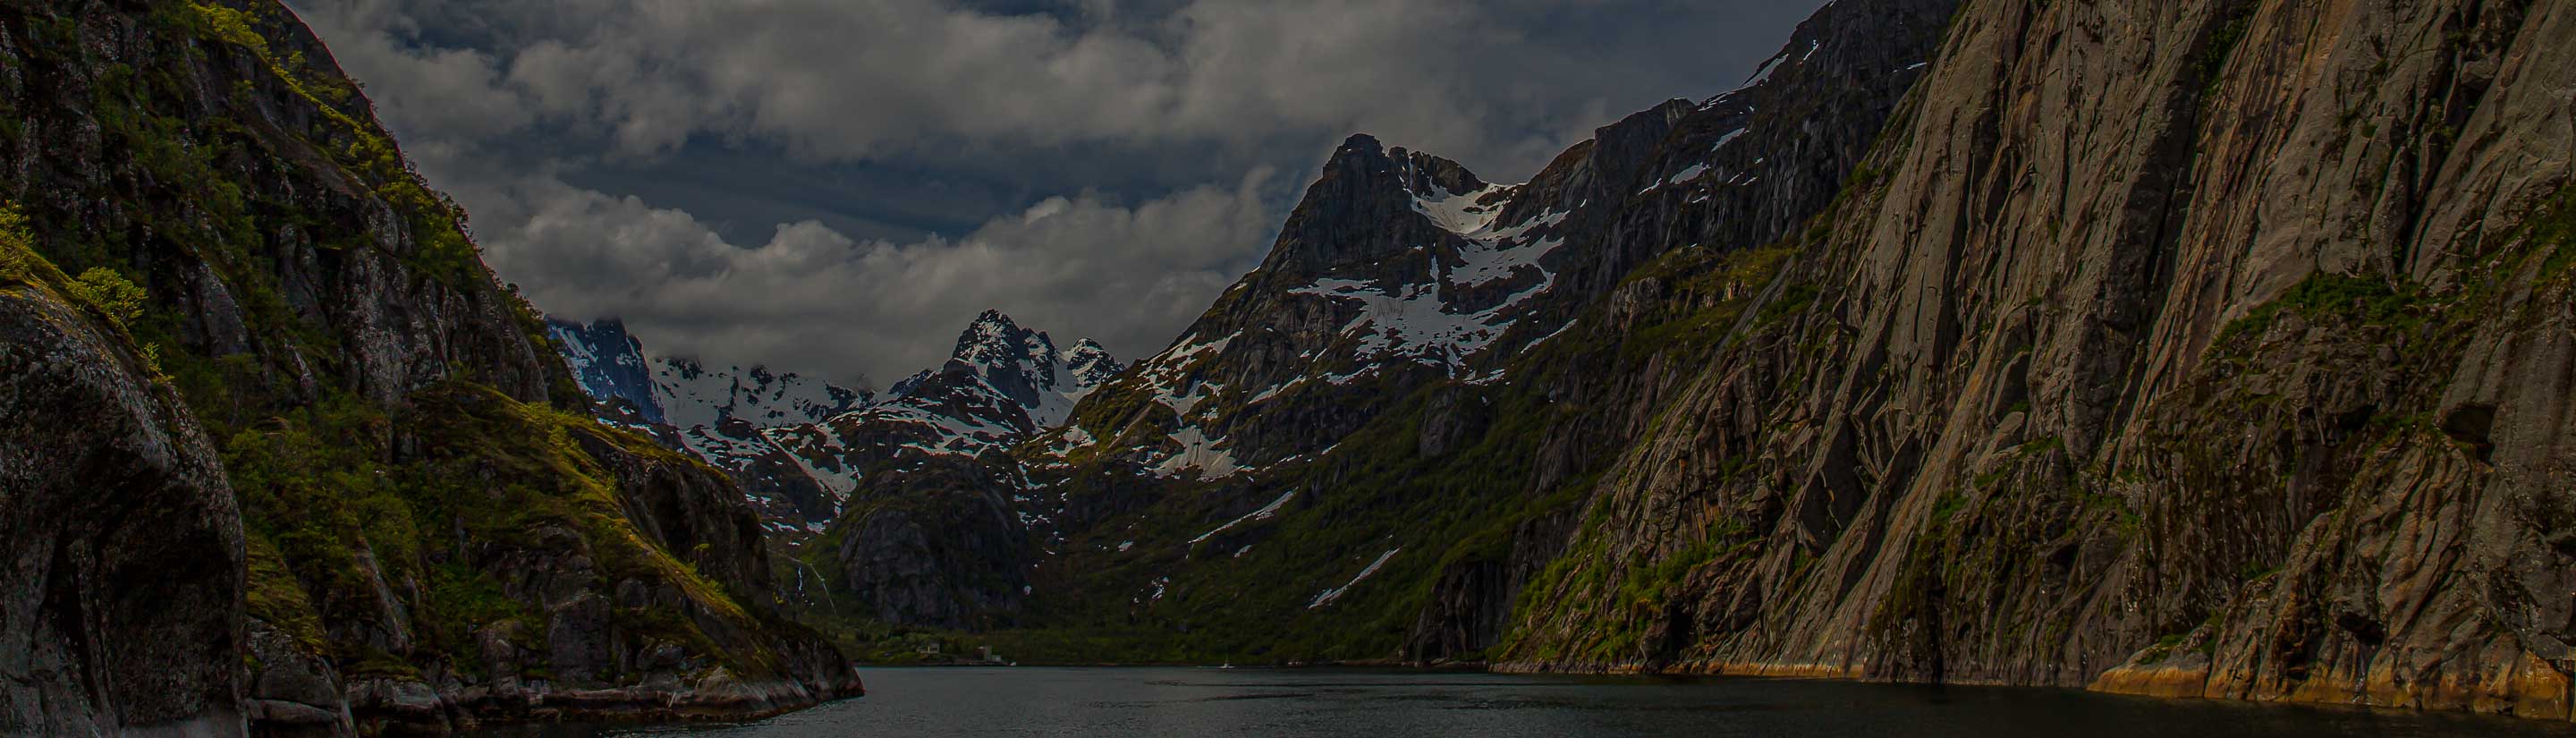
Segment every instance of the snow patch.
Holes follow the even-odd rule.
[[[1191,540],[1190,544],[1198,544],[1218,534],[1247,522],[1267,519],[1273,517],[1284,504],[1294,497],[1297,491],[1292,489],[1258,510],[1230,521]]]
[[[1416,193],[1412,208],[1428,217],[1445,230],[1464,236],[1471,236],[1490,228],[1508,203],[1508,199],[1500,199],[1489,205],[1478,202],[1495,193],[1512,189],[1517,186],[1490,185],[1485,188],[1465,194],[1453,194],[1435,189],[1429,194]]]
[[[1342,334],[1358,339],[1356,356],[1363,359],[1408,356],[1429,364],[1445,366],[1454,372],[1469,358],[1482,352],[1514,324],[1516,318],[1508,314],[1522,301],[1552,288],[1554,274],[1541,269],[1542,282],[1528,289],[1507,297],[1494,307],[1471,314],[1456,313],[1439,294],[1438,282],[1400,286],[1385,290],[1363,281],[1334,278],[1319,280],[1315,285],[1296,289],[1291,292],[1361,302],[1361,313],[1344,326]],[[1348,378],[1333,376],[1327,379],[1338,385]]]
[[[1745,81],[1740,89],[1747,89],[1762,84],[1781,66],[1788,61],[1788,52],[1784,49],[1779,55],[1774,56]]]
[[[855,476],[824,469],[814,464],[808,454],[795,452],[792,447],[798,432],[804,428],[764,428],[760,432],[767,441],[785,451],[784,455],[791,459],[796,466],[835,499],[845,500],[854,492],[858,482]]]
[[[1328,589],[1317,595],[1310,603],[1307,609],[1316,609],[1332,603],[1350,589],[1373,575],[1390,559],[1403,549],[1399,547],[1384,553],[1348,582],[1338,587]]]
[[[1244,469],[1234,458],[1229,450],[1216,447],[1226,439],[1209,439],[1203,430],[1195,426],[1187,426],[1169,435],[1170,440],[1182,446],[1182,450],[1165,459],[1152,470],[1157,477],[1178,478],[1184,471],[1196,469],[1202,478],[1213,479],[1234,476]]]

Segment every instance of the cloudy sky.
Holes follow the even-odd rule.
[[[1157,352],[1259,257],[1332,146],[1353,131],[1458,160],[1491,181],[1520,181],[1598,126],[1671,97],[1702,98],[1736,87],[1821,0],[286,0],[322,35],[432,182],[465,204],[492,266],[547,312],[574,319],[622,316],[651,350],[727,364],[760,364],[876,387],[936,363],[975,312],[997,307],[1065,344],[1089,335],[1128,359]]]

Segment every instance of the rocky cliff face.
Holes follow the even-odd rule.
[[[168,386],[153,381],[153,368],[122,326],[122,309],[102,302],[89,285],[65,276],[35,251],[16,212],[0,212],[0,399],[0,445],[0,561],[7,561],[0,610],[0,679],[8,690],[0,705],[0,734],[37,735],[149,733],[202,736],[238,735],[242,728],[242,681],[237,668],[243,633],[240,605],[243,557],[240,519],[213,447]]]
[[[486,718],[759,713],[854,692],[849,670],[809,632],[770,615],[769,565],[739,491],[715,471],[589,419],[572,376],[548,349],[542,324],[479,263],[459,212],[413,175],[324,47],[274,1],[143,3],[68,2],[0,5],[0,196],[26,216],[11,220],[4,283],[12,397],[0,410],[0,472],[13,492],[0,505],[11,557],[0,637],[13,645],[0,720],[11,732],[344,733],[369,725],[448,727]]]
[[[1737,321],[1594,492],[1554,564],[1531,584],[1501,654],[1517,668],[1650,669],[2068,685],[2159,694],[2486,710],[2544,717],[2569,716],[2566,530],[2566,313],[2576,9],[2557,3],[2108,2],[2083,4],[1971,0],[1954,23],[1942,54],[1844,198],[1772,279],[1753,320]]]

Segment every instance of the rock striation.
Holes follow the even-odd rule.
[[[1558,570],[1533,582],[1501,652],[1512,668],[1674,670],[2079,686],[2162,695],[2349,703],[2569,717],[2563,553],[2566,444],[2560,440],[2564,296],[2575,12],[2552,3],[2055,3],[1973,0],[1963,7],[1942,53],[1845,198],[1774,280],[1771,321],[1739,326],[1589,497]]]

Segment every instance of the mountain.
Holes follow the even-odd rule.
[[[1062,425],[1075,406],[1126,371],[1101,345],[1084,338],[1069,350],[1058,350],[1047,333],[1025,329],[999,311],[986,311],[961,332],[949,361],[899,382],[878,402],[818,425],[772,434],[807,466],[842,475],[855,483],[842,514],[803,558],[810,568],[832,572],[833,602],[851,601],[864,617],[887,623],[951,627],[990,626],[1018,608],[1025,589],[1027,505],[1023,475],[1008,454],[1040,434]]]
[[[601,320],[588,325],[549,319],[549,331],[603,419],[631,427],[726,470],[742,486],[773,532],[790,536],[819,531],[836,517],[875,467],[903,458],[979,455],[1012,447],[1042,430],[1061,425],[1079,399],[1125,370],[1103,347],[1087,338],[1061,351],[1047,333],[1024,328],[999,311],[985,311],[960,333],[948,361],[895,383],[883,398],[758,367],[713,369],[689,358],[649,357],[619,321]]]
[[[864,390],[851,390],[791,373],[776,373],[763,366],[710,367],[691,359],[663,358],[655,361],[653,389],[669,424],[683,429],[713,427],[737,419],[765,427],[822,421],[865,404],[870,395]]]
[[[750,717],[857,692],[841,653],[773,604],[848,635],[964,630],[1027,661],[1473,664],[1500,671],[1710,673],[2059,686],[2151,695],[2470,710],[2566,719],[2576,631],[2575,443],[2576,323],[2576,5],[2507,0],[2346,3],[2321,0],[1839,0],[1821,8],[1744,88],[1700,102],[1672,101],[1605,126],[1523,184],[1492,184],[1455,162],[1355,135],[1335,150],[1261,262],[1164,350],[1123,370],[1094,345],[1065,350],[997,313],[978,318],[943,365],[835,415],[833,394],[760,370],[639,377],[641,341],[580,325],[582,371],[556,356],[547,324],[481,266],[461,213],[414,175],[325,49],[275,1],[0,4],[0,531],[0,638],[0,734],[444,733],[490,721]],[[677,424],[772,444],[805,478],[847,481],[831,523],[802,546],[779,546],[735,477],[688,454]]]
[[[1005,314],[989,310],[981,314],[959,337],[949,363],[940,370],[926,370],[894,386],[890,393],[909,396],[952,366],[965,369],[987,389],[1021,408],[1034,429],[1062,425],[1074,404],[1098,385],[1124,370],[1098,343],[1083,338],[1071,351],[1058,352],[1048,334],[1020,327]]]
[[[1102,639],[1136,660],[1268,661],[1397,658],[1444,562],[1484,558],[1519,525],[1555,517],[1614,456],[1662,385],[1682,375],[1678,354],[1717,337],[1723,312],[1743,310],[1788,249],[1775,244],[1832,203],[1939,43],[1949,5],[1931,2],[1844,3],[1820,13],[1766,72],[1739,90],[1698,103],[1675,100],[1605,126],[1524,184],[1493,184],[1448,159],[1354,135],[1333,153],[1260,266],[1229,290],[1170,347],[1081,398],[1064,426],[974,463],[922,464],[937,481],[864,492],[806,561],[838,573],[842,607],[897,624],[1155,634]],[[1709,310],[1673,321],[1648,308],[1683,290]],[[1510,598],[1501,584],[1470,599]],[[863,499],[884,522],[863,525]],[[1463,640],[1498,638],[1491,626]]]
[[[688,452],[723,470],[740,485],[774,530],[804,530],[832,519],[850,486],[847,478],[805,467],[769,436],[854,410],[870,400],[870,393],[759,366],[712,368],[692,359],[647,355],[640,340],[629,334],[621,321],[603,318],[588,325],[548,317],[547,329],[586,395],[601,404],[600,416],[654,437],[669,448]]]
[[[818,634],[781,616],[771,560],[741,490],[715,470],[597,421],[533,312],[483,267],[459,210],[414,174],[358,89],[289,9],[271,0],[0,4],[0,271],[0,520],[1,589],[0,735],[209,735],[446,731],[487,721],[759,715],[858,693],[857,676]]]
[[[1114,448],[1157,447],[1130,460],[1173,475],[1191,467],[1214,476],[1318,453],[1355,433],[1395,401],[1422,387],[1452,382],[1472,388],[1508,383],[1512,364],[1579,321],[1581,311],[1610,298],[1638,270],[1667,252],[1767,246],[1831,201],[1927,58],[1948,3],[1911,3],[1872,12],[1824,10],[1746,87],[1697,104],[1677,99],[1618,121],[1562,155],[1526,184],[1491,185],[1452,161],[1355,135],[1333,154],[1262,265],[1232,288],[1167,351],[1142,362],[1132,381],[1103,389],[1098,416],[1080,417],[1080,431]]]
[[[836,526],[823,553],[870,618],[978,628],[1025,658],[1262,662],[1357,660],[1482,663],[1499,670],[1730,673],[2070,686],[2146,694],[2461,709],[2566,718],[2568,533],[2567,332],[2576,226],[2565,90],[2576,86],[2576,11],[2558,4],[2458,0],[2405,4],[1844,0],[1823,7],[1746,88],[1697,104],[1675,101],[1607,126],[1523,185],[1494,185],[1450,161],[1355,136],[1335,152],[1263,261],[1168,348],[1078,401],[1064,428],[867,500],[900,513],[886,527]]]
[[[1025,329],[999,311],[985,311],[960,334],[950,357],[941,367],[922,371],[892,385],[885,397],[856,410],[836,415],[817,425],[776,434],[779,441],[809,465],[860,480],[870,467],[899,459],[941,456],[974,456],[1011,447],[1041,431],[1061,425],[1075,404],[1125,369],[1101,345],[1084,338],[1071,350],[1058,351],[1048,333]]]

